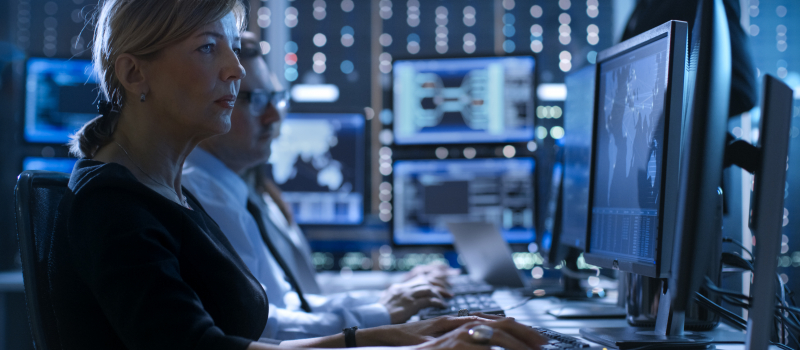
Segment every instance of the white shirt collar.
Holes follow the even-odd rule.
[[[198,147],[196,147],[187,158],[184,165],[184,172],[190,171],[194,168],[207,173],[210,177],[217,180],[218,185],[222,187],[235,197],[235,198],[242,206],[246,206],[249,191],[246,183],[240,176],[227,167],[224,163],[208,152]]]

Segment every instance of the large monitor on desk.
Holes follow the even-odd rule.
[[[684,73],[686,58],[687,32],[686,23],[672,21],[599,53],[598,59],[590,185],[588,230],[585,258],[588,263],[657,278],[666,278],[671,267],[672,243],[676,230],[677,202],[683,101]]]
[[[509,56],[503,57],[447,58],[407,60],[398,60],[393,64],[394,83],[393,87],[394,139],[398,145],[419,144],[526,142],[534,139],[534,102],[533,98],[535,59],[529,56]]]
[[[563,139],[563,161],[564,165],[562,186],[561,227],[558,243],[582,250],[585,248],[585,242],[587,225],[589,188],[592,142],[593,111],[594,105],[593,100],[594,92],[596,67],[592,64],[564,77],[567,90],[567,96],[564,106],[564,123],[565,135]]]
[[[69,135],[75,132],[89,120],[97,116],[97,110],[94,104],[98,97],[98,88],[97,81],[92,69],[91,61],[76,59],[32,58],[27,61],[24,136],[26,141],[37,143],[65,143],[69,141]]]
[[[393,179],[393,240],[395,244],[420,245],[439,245],[452,244],[452,236],[447,227],[447,223],[481,221],[495,224],[509,243],[529,243],[535,239],[534,216],[534,197],[533,174],[535,162],[530,158],[512,158],[506,159],[412,160],[398,161],[394,164]]]
[[[272,153],[269,161],[271,165],[273,179],[283,192],[283,200],[292,207],[296,222],[300,224],[353,225],[363,222],[363,206],[365,166],[365,118],[360,114],[310,113],[290,113],[281,125],[279,137],[272,142]]]

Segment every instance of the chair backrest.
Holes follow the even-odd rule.
[[[69,174],[49,171],[24,171],[18,178],[15,194],[15,202],[17,230],[23,273],[26,299],[30,326],[36,350],[48,350],[59,349],[55,317],[50,297],[50,290],[48,274],[48,263],[52,239],[55,229],[56,214],[61,200],[68,188]]]

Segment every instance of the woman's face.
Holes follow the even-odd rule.
[[[199,29],[188,38],[163,50],[143,68],[148,82],[149,91],[146,96],[146,101],[157,115],[173,117],[166,125],[189,135],[204,137],[225,133],[230,129],[230,118],[241,80],[246,74],[239,61],[240,38],[234,15],[231,13],[218,21],[209,24]],[[132,103],[139,103],[138,98]]]

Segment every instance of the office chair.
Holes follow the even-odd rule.
[[[55,314],[51,303],[48,270],[48,263],[57,210],[63,196],[66,192],[70,174],[47,171],[25,171],[19,175],[15,192],[15,204],[17,231],[23,272],[25,292],[29,321],[35,348],[39,350],[51,350],[60,348],[57,334]]]

